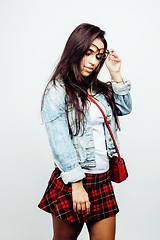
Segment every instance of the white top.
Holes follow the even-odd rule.
[[[95,148],[95,153],[96,167],[92,169],[87,169],[83,168],[84,172],[93,174],[106,172],[109,168],[109,159],[107,153],[105,140],[104,129],[104,118],[100,110],[96,105],[95,103],[91,102],[90,101],[89,108],[92,123],[93,131],[93,136]],[[100,106],[106,115],[106,110],[104,106],[98,100],[97,102]]]

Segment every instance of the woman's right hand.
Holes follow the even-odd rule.
[[[72,195],[73,207],[74,211],[80,213],[81,209],[83,211],[81,212],[87,211],[87,214],[89,214],[90,210],[90,204],[88,194],[84,188],[83,185],[82,181],[77,182],[73,183],[72,184]]]

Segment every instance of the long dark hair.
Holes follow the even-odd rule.
[[[41,110],[42,111],[44,97],[48,84],[52,83],[54,86],[58,80],[62,79],[64,83],[66,92],[65,99],[65,110],[68,118],[68,106],[70,101],[72,107],[75,111],[75,117],[74,121],[76,129],[75,137],[79,132],[82,125],[84,131],[84,116],[85,118],[84,110],[86,106],[87,101],[87,89],[91,87],[97,93],[102,93],[110,105],[112,109],[117,127],[120,129],[119,124],[118,117],[116,111],[115,102],[114,100],[112,87],[110,82],[104,83],[98,80],[97,76],[103,65],[105,60],[103,57],[99,64],[93,72],[87,77],[82,76],[80,72],[80,61],[87,51],[95,38],[99,38],[104,44],[104,52],[107,48],[107,43],[104,37],[105,32],[98,27],[87,23],[83,23],[78,26],[71,34],[68,39],[61,57],[60,61],[55,69],[53,74],[45,89],[42,97]],[[69,121],[68,122],[71,136],[73,136],[70,126]]]

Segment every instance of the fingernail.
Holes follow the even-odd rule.
[[[77,213],[80,214],[80,211]]]
[[[89,214],[89,212],[86,213]]]
[[[73,211],[76,212],[76,210]]]
[[[88,203],[91,205],[91,202]]]

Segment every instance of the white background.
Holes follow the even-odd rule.
[[[120,210],[117,216],[117,230],[116,235],[118,240],[159,240],[159,219],[160,215],[159,206],[160,201],[159,184],[160,180],[159,171],[160,165],[159,148],[159,135],[160,113],[159,107],[160,83],[160,57],[160,33],[160,19],[159,14],[160,4],[158,0],[139,0],[129,1],[125,0],[103,1],[69,1],[61,0],[57,1],[51,0],[0,0],[0,105],[1,120],[0,129],[0,157],[1,161],[0,170],[0,188],[1,192],[0,203],[0,239],[7,240],[13,239],[20,240],[48,240],[52,238],[52,224],[50,214],[42,211],[37,206],[44,192],[53,169],[53,159],[44,125],[41,125],[40,104],[43,91],[60,57],[70,33],[80,24],[85,22],[97,25],[105,31],[109,48],[114,48],[122,60],[122,75],[127,77],[132,83],[131,93],[133,101],[133,110],[131,114],[120,118],[122,130],[119,135],[121,146],[121,155],[125,158],[129,174],[129,179],[120,184],[113,184]],[[99,77],[104,81],[109,80],[109,75],[104,65]],[[89,240],[85,226],[78,239]]]

